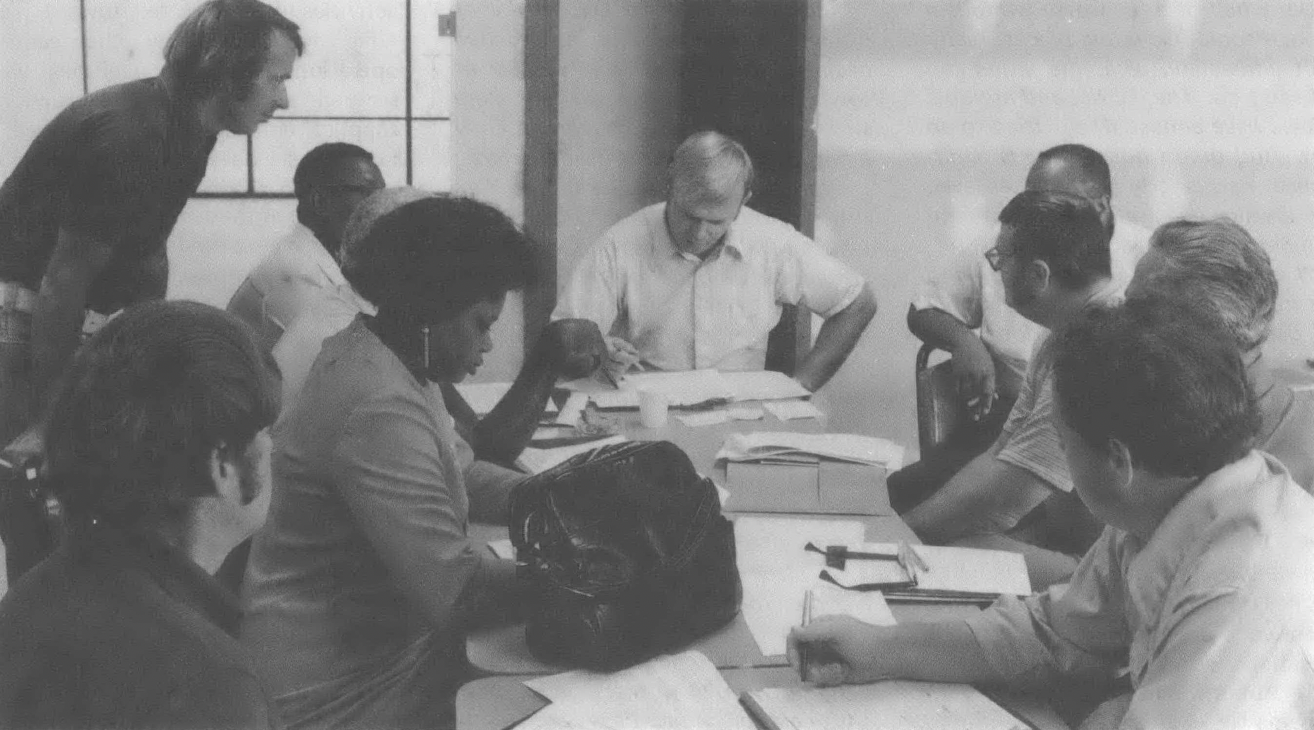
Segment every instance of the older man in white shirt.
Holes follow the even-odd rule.
[[[642,209],[614,225],[581,260],[562,293],[552,319],[576,317],[594,321],[609,339],[614,359],[623,367],[636,362],[662,370],[759,370],[764,367],[768,335],[780,319],[783,304],[800,305],[826,319],[811,350],[799,362],[794,375],[800,384],[815,392],[841,367],[876,310],[876,300],[866,281],[791,226],[745,207],[751,195],[752,163],[744,149],[732,139],[715,132],[699,132],[686,139],[674,153],[669,169],[668,200]]]
[[[1273,457],[1250,449],[1262,424],[1255,394],[1234,340],[1215,317],[1168,300],[1138,299],[1116,309],[1092,309],[1054,338],[1056,421],[1076,488],[1093,513],[1108,525],[1067,585],[1024,599],[1005,598],[984,612],[960,622],[874,627],[853,621],[824,619],[791,632],[791,657],[805,644],[815,659],[803,669],[819,683],[864,682],[893,677],[951,682],[998,683],[1024,688],[1044,687],[1065,676],[1095,683],[1126,672],[1131,693],[1103,704],[1083,727],[1179,728],[1312,727],[1314,714],[1314,586],[1307,577],[1314,560],[1314,501]]]

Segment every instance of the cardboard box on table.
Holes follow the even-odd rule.
[[[731,461],[726,464],[728,488],[731,495],[726,506],[727,511],[875,515],[893,515],[886,484],[888,470],[883,466],[816,457],[797,457],[792,455],[787,459],[773,459],[758,461]]]

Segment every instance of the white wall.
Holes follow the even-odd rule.
[[[1314,354],[1314,4],[1249,0],[1202,2],[1035,0],[1026,3],[830,0],[824,4],[819,114],[818,228],[840,257],[856,265],[873,281],[882,308],[846,367],[823,392],[834,406],[833,428],[888,436],[913,447],[916,443],[912,369],[917,344],[903,321],[915,286],[956,250],[990,227],[996,213],[1018,189],[1037,151],[1068,140],[1089,144],[1107,155],[1113,171],[1114,206],[1119,215],[1151,227],[1174,217],[1231,215],[1269,249],[1282,289],[1269,354],[1275,360]]]

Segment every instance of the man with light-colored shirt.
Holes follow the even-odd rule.
[[[1245,366],[1227,329],[1199,307],[1141,300],[1113,309],[1092,309],[1054,338],[1053,350],[1058,426],[1078,492],[1106,527],[1066,586],[1021,599],[1008,597],[966,621],[875,627],[848,619],[823,618],[790,633],[790,659],[798,665],[799,647],[808,648],[807,678],[824,685],[892,678],[1006,685],[1021,689],[1044,688],[1063,678],[1100,684],[1125,671],[1132,691],[1101,706],[1080,725],[1084,728],[1309,728],[1314,721],[1314,588],[1307,575],[1314,560],[1314,500],[1294,483],[1279,461],[1250,449],[1262,422]]]
[[[900,513],[913,507],[940,486],[973,457],[986,449],[996,438],[1018,394],[1037,338],[1043,335],[1045,329],[1020,315],[1006,305],[1002,279],[989,268],[982,253],[994,243],[994,238],[976,244],[956,258],[949,269],[925,282],[915,296],[907,314],[908,329],[924,342],[950,353],[960,395],[974,420],[963,424],[932,452],[921,454],[921,460],[890,476],[891,501]],[[1080,144],[1063,144],[1041,152],[1029,170],[1025,183],[1026,190],[1048,190],[1084,196],[1095,204],[1110,235],[1111,276],[1116,285],[1125,287],[1147,246],[1150,232],[1133,222],[1115,217],[1111,204],[1111,178],[1108,164],[1099,152]]]
[[[613,360],[622,367],[635,363],[663,370],[759,370],[764,368],[768,335],[780,319],[782,304],[800,305],[825,319],[812,349],[798,363],[794,376],[807,389],[815,392],[839,369],[876,311],[876,300],[866,281],[791,226],[748,208],[753,174],[752,161],[739,143],[716,132],[697,132],[676,149],[668,169],[668,200],[642,209],[614,225],[580,261],[560,297],[553,319],[576,317],[594,321],[609,339]]]
[[[293,185],[297,200],[298,225],[274,246],[264,260],[253,269],[230,300],[227,309],[245,320],[256,330],[260,344],[267,350],[272,349],[280,336],[308,306],[325,298],[341,300],[349,306],[362,302],[342,276],[337,259],[347,221],[357,206],[370,194],[384,187],[384,179],[370,152],[353,144],[334,142],[319,145],[303,156],[294,173]]]
[[[948,544],[970,538],[975,546],[1013,550],[1025,554],[1033,585],[1042,586],[1066,579],[1092,536],[1070,534],[1055,523],[1077,521],[1084,511],[1075,494],[1052,421],[1051,363],[1041,346],[1033,357],[1016,402],[1001,433],[989,450],[973,458],[939,490],[903,516],[906,522],[924,540],[932,544]],[[1082,196],[1043,191],[1024,191],[1013,198],[1000,213],[1001,230],[996,246],[985,253],[990,266],[1001,274],[1008,306],[1039,326],[1056,331],[1088,308],[1116,302],[1120,292],[1111,279],[1108,239],[1094,203]],[[1045,512],[1035,512],[1045,502]]]

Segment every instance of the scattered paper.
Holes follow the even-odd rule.
[[[817,581],[809,588],[812,598],[812,619],[824,616],[849,616],[869,624],[883,626],[894,625],[896,621],[883,595],[878,591],[863,592],[846,590],[825,582]]]
[[[809,541],[819,544],[848,544],[847,539],[856,538],[860,541],[866,530],[861,522],[849,520],[818,520],[740,516],[735,519],[736,556],[744,592],[741,612],[762,654],[766,656],[779,656],[785,653],[786,637],[790,628],[801,623],[804,593],[816,582],[817,567],[804,547]]]
[[[736,461],[754,461],[786,455],[804,454],[846,461],[884,466],[890,471],[902,467],[903,447],[885,439],[851,434],[810,434],[790,432],[753,432],[729,434],[715,458]]]
[[[734,399],[738,401],[807,398],[813,394],[791,377],[776,371],[763,370],[759,371],[744,371],[722,372],[721,375],[729,385]]]
[[[747,406],[729,407],[725,412],[730,419],[735,420],[759,420],[763,418],[765,414],[762,408]]]
[[[886,680],[870,684],[848,685],[827,688],[801,687],[760,689],[745,693],[744,704],[756,715],[761,716],[765,726],[798,730],[863,730],[876,726],[893,730],[1025,730],[1027,725],[969,685]]]
[[[798,400],[788,400],[764,403],[764,407],[778,419],[783,421],[810,418],[819,418],[823,415],[821,410],[808,401]]]
[[[582,413],[588,402],[589,396],[584,393],[575,392],[570,394],[561,409],[556,419],[556,423],[560,425],[574,426],[578,424]]]
[[[628,729],[643,728],[755,730],[754,724],[739,704],[738,699],[709,659],[698,651],[687,651],[680,654],[661,656],[633,667],[612,673],[598,673],[579,670],[527,680],[524,685],[550,700],[552,705],[517,727],[542,728],[575,727]]]
[[[622,443],[629,440],[622,436],[618,435],[607,438],[568,446],[564,446],[550,449],[525,448],[516,460],[515,465],[521,470],[531,474],[536,474],[544,472],[578,454],[588,452],[603,446],[616,443]]]
[[[725,423],[729,417],[727,412],[723,410],[717,410],[713,411],[701,412],[682,415],[677,415],[677,419],[685,425],[689,427],[701,427]]]
[[[909,547],[926,563],[928,570],[916,570],[917,588],[911,592],[944,592],[957,593],[1029,595],[1032,591],[1023,555],[1009,551],[918,545]],[[830,569],[830,574],[843,585],[850,585],[907,580],[907,573],[897,562],[876,560],[848,560],[844,570]],[[847,545],[854,551],[896,555],[899,546],[893,543],[863,543]],[[825,561],[822,556],[813,554],[814,560]]]
[[[501,539],[488,542],[488,547],[498,558],[510,560],[515,559],[515,551],[512,543],[510,539]]]

